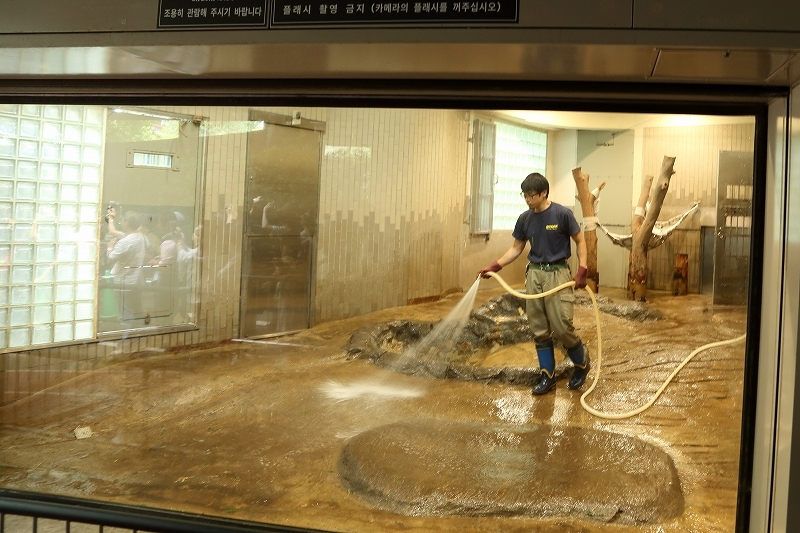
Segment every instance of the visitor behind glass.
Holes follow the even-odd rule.
[[[137,231],[140,226],[140,215],[133,211],[127,211],[122,218],[121,229],[124,236],[120,238],[114,238],[107,244],[107,253],[108,265],[113,265],[110,270],[113,277],[120,324],[125,330],[133,327],[133,320],[141,315],[141,294],[143,282],[143,271],[142,266],[145,261],[147,242],[143,234]]]

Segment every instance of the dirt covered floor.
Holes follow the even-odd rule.
[[[354,319],[324,324],[302,333],[255,342],[234,342],[217,348],[147,356],[107,366],[0,409],[0,484],[5,488],[66,495],[238,519],[345,532],[653,532],[727,532],[734,531],[738,476],[744,343],[716,348],[699,354],[673,381],[651,409],[626,420],[605,420],[582,409],[579,392],[566,389],[566,377],[560,379],[554,392],[534,398],[526,386],[416,377],[383,369],[364,359],[348,359],[343,348],[354,331],[368,325],[397,320],[436,321],[445,316],[462,298],[455,295],[439,302],[382,311]],[[602,366],[597,387],[586,401],[596,409],[613,412],[629,411],[646,402],[681,361],[701,344],[737,337],[745,332],[745,308],[713,308],[706,296],[653,293],[649,305],[663,312],[663,320],[639,322],[602,313]],[[537,366],[532,345],[523,344],[496,350],[490,357],[492,366]],[[577,307],[575,322],[596,363],[597,338],[592,308]],[[502,293],[493,289],[479,291],[476,306]],[[622,292],[603,291],[601,295],[622,300]],[[594,368],[583,390],[598,376]]]

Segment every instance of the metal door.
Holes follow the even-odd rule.
[[[318,208],[321,124],[290,117],[284,117],[253,111],[249,119],[263,123],[263,128],[248,132],[247,173],[242,285],[241,326],[243,337],[257,337],[304,329],[310,326],[313,266]]]
[[[714,255],[716,228],[712,226],[701,226],[701,260],[700,283],[700,293],[706,295],[713,295],[714,268]]]
[[[718,197],[713,300],[715,304],[745,305],[747,299],[749,274],[750,252],[751,214],[753,192],[753,152],[720,151],[719,158]]]

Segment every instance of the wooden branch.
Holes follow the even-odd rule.
[[[577,187],[579,200],[581,205],[584,222],[584,239],[586,243],[587,253],[587,285],[596,293],[598,289],[599,281],[599,275],[597,271],[597,245],[596,222],[594,208],[595,195],[590,192],[588,187],[589,175],[582,172],[580,167],[571,170]]]
[[[649,242],[655,222],[657,221],[670,184],[670,180],[675,171],[673,170],[675,157],[664,156],[658,182],[653,192],[653,197],[640,230],[648,234],[646,242]]]
[[[629,300],[646,301],[646,289],[648,273],[647,260],[648,245],[652,236],[652,231],[657,220],[669,187],[671,177],[674,173],[674,167],[675,157],[664,156],[659,178],[653,193],[649,208],[637,230],[633,235],[629,268],[628,291]],[[640,205],[645,194],[643,190],[639,200]]]
[[[650,195],[650,191],[654,177],[651,175],[647,175],[642,183],[640,194],[636,209],[633,215],[631,227],[633,236],[636,234],[641,226],[645,216],[647,201]]]
[[[605,186],[606,182],[604,181],[590,193],[592,197],[595,201],[599,198],[599,194]],[[597,191],[596,193],[594,192]]]

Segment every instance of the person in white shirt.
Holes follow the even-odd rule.
[[[138,319],[141,312],[141,294],[144,277],[142,266],[145,264],[147,244],[145,236],[137,230],[140,226],[140,217],[137,212],[127,211],[122,218],[121,229],[125,235],[121,238],[111,240],[107,246],[107,252],[108,264],[112,264],[111,273],[113,275],[120,322],[124,329],[130,329],[133,325],[132,320]]]

